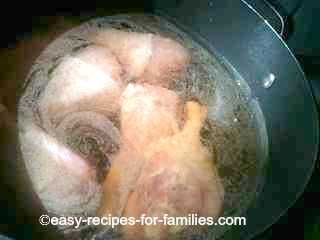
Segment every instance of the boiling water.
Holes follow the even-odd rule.
[[[210,48],[210,51],[195,38],[162,18],[148,15],[122,15],[91,20],[68,32],[51,44],[36,61],[25,84],[25,93],[19,110],[22,116],[40,122],[36,109],[37,99],[49,81],[51,73],[58,64],[61,57],[78,50],[89,45],[88,36],[93,33],[102,29],[111,27],[127,31],[144,32],[150,32],[175,39],[188,49],[193,59],[188,69],[188,73],[184,79],[179,79],[175,82],[174,89],[182,98],[186,100],[195,98],[208,106],[208,117],[201,133],[202,141],[215,155],[215,163],[222,179],[225,192],[224,210],[222,216],[241,216],[258,195],[263,184],[264,176],[263,172],[267,159],[267,137],[263,115],[257,101],[252,98],[250,90],[246,83],[233,68]],[[63,231],[71,239],[100,239],[103,234],[105,239],[118,239],[117,235],[110,234],[106,237],[106,233],[100,233],[96,228],[84,227],[79,230],[67,229]],[[212,231],[216,237],[221,236],[226,229],[225,227],[215,227]]]

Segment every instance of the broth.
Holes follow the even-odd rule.
[[[38,113],[38,100],[49,81],[51,74],[59,64],[62,57],[68,54],[72,54],[90,45],[88,36],[103,29],[112,27],[121,30],[136,32],[152,33],[174,39],[188,49],[191,55],[191,60],[185,78],[176,80],[172,88],[185,101],[195,99],[208,106],[208,115],[201,133],[201,142],[216,156],[214,160],[225,190],[225,194],[223,216],[241,216],[258,196],[264,181],[264,169],[267,163],[267,154],[268,148],[264,117],[257,101],[252,96],[249,88],[245,81],[228,62],[221,57],[212,49],[200,44],[200,40],[182,30],[173,24],[160,17],[151,15],[120,15],[116,16],[93,19],[67,32],[48,46],[35,62],[24,85],[24,93],[19,103],[19,126],[22,130],[26,122],[30,121],[41,125],[41,119]],[[61,228],[69,239],[103,239],[114,239],[121,238],[115,233],[106,233],[92,226],[83,226],[79,229]],[[217,237],[221,237],[228,227],[214,227],[211,232]],[[26,162],[27,167],[32,178],[32,163]],[[115,126],[119,126],[118,119],[109,119]],[[22,146],[21,150],[24,157],[26,149]],[[182,239],[194,239],[190,235]],[[99,176],[104,174],[99,171]]]

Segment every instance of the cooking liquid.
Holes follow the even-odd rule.
[[[91,20],[68,32],[52,43],[37,60],[30,72],[26,88],[31,84],[37,89],[32,96],[32,102],[26,93],[25,101],[31,106],[36,104],[37,90],[40,94],[50,79],[50,74],[61,57],[68,53],[72,53],[90,44],[87,37],[94,32],[106,28],[112,27],[122,30],[140,32],[149,32],[172,38],[179,42],[188,49],[192,57],[191,63],[188,69],[188,73],[185,78],[176,80],[173,89],[185,100],[196,99],[208,106],[208,117],[201,132],[202,142],[216,155],[214,160],[225,189],[225,195],[223,216],[241,216],[258,196],[264,181],[264,171],[267,161],[267,137],[263,115],[258,103],[252,96],[249,88],[245,81],[224,59],[220,57],[210,47],[210,51],[203,45],[196,38],[183,31],[173,24],[158,16],[144,15],[120,15]],[[77,230],[71,229],[63,230],[69,239],[122,239],[117,233],[103,233],[93,227],[85,226]],[[210,227],[210,233],[217,237],[223,236],[223,232],[229,228],[225,226],[221,227]],[[110,119],[116,127],[119,123],[114,119]],[[35,113],[31,118],[38,121]],[[24,116],[29,114],[24,111]]]

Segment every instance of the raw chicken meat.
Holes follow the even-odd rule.
[[[144,163],[144,158],[142,154],[135,148],[128,142],[122,144],[120,151],[116,157],[112,161],[112,166],[109,171],[102,187],[103,194],[102,196],[101,203],[97,211],[97,216],[107,216],[111,215],[116,217],[120,217],[127,202],[128,197],[130,192],[134,189],[135,184],[140,174],[142,167]]]
[[[200,132],[207,113],[206,108],[195,102],[187,102],[185,110],[186,118],[183,128],[179,128],[182,117],[179,113],[179,101],[174,92],[163,88],[147,85],[129,85],[122,95],[121,119],[122,125],[123,149],[114,161],[104,184],[104,195],[98,215],[108,216],[106,215],[133,217],[139,218],[144,213],[148,216],[162,218],[165,213],[171,216],[187,216],[192,213],[202,216],[217,217],[221,210],[224,193],[222,185],[214,167],[211,154],[200,142]],[[171,227],[160,225],[155,226],[127,225],[122,228],[125,239],[166,239],[173,232],[180,232],[184,226],[175,226]]]
[[[32,181],[35,189],[47,210],[54,213],[63,215],[66,214],[71,215],[84,213],[92,213],[96,210],[100,197],[100,187],[95,180],[95,174],[85,160],[61,143],[34,124],[28,123],[20,133],[20,140],[23,156],[26,162],[26,166],[28,170],[32,175]]]
[[[163,136],[168,136],[178,132],[179,124],[177,118],[182,109],[179,97],[175,92],[162,87],[158,87],[147,84],[143,85],[137,84],[129,84],[121,96],[121,120],[122,136],[125,141],[130,141],[138,150],[144,147]]]
[[[188,102],[186,105],[187,118],[183,129],[175,135],[161,138],[148,146],[144,154],[146,160],[134,190],[129,196],[127,204],[123,216],[139,218],[143,214],[162,219],[165,213],[172,217],[188,216],[188,214],[196,214],[207,217],[217,217],[221,211],[223,200],[224,192],[218,176],[216,174],[211,155],[205,147],[200,143],[200,130],[206,115],[206,108],[201,106],[195,102]],[[157,226],[125,225],[123,228],[125,239],[168,239],[169,235],[183,230],[186,226],[166,226],[158,224]]]
[[[186,67],[190,61],[190,56],[188,51],[181,44],[174,40],[151,34],[131,32],[128,32],[112,29],[98,32],[93,41],[99,44],[107,46],[118,58],[123,67],[127,72],[127,81],[131,81],[132,79],[137,83],[148,83],[164,87],[169,87],[173,80],[182,75]]]
[[[190,55],[186,48],[185,48],[176,41],[172,40],[172,39],[154,35],[152,41],[152,54],[150,60],[144,73],[138,78],[136,82],[141,83],[147,83],[157,85],[164,87],[170,87],[172,82],[176,80],[181,79],[184,75],[187,67],[190,61]]]
[[[118,58],[121,64],[128,74],[128,79],[136,78],[142,75],[144,71],[150,60],[152,53],[152,34],[144,34],[132,32],[128,32],[112,29],[107,29],[109,30],[99,31],[94,38],[94,42],[108,47]]]
[[[129,192],[133,189],[144,163],[144,150],[149,144],[163,136],[168,136],[172,135],[178,131],[178,127],[177,114],[180,106],[178,96],[172,91],[159,87],[148,85],[128,84],[121,97],[121,130],[122,146],[118,155],[112,161],[112,166],[106,178],[104,185],[104,196],[103,203],[98,212],[101,216],[110,214],[120,216],[126,203]]]
[[[47,129],[51,127],[51,121],[56,122],[68,113],[76,111],[85,111],[87,110],[100,112],[106,114],[116,111],[119,107],[119,99],[122,87],[121,77],[122,73],[122,69],[116,58],[107,48],[93,45],[86,48],[79,53],[75,57],[71,56],[67,56],[53,72],[53,76],[42,95],[40,102],[40,111]]]

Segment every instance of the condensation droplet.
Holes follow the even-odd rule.
[[[239,119],[238,118],[234,118],[233,121],[235,123],[239,122]]]
[[[208,4],[210,8],[211,7],[213,6],[213,2],[211,1],[210,0]]]
[[[213,18],[211,16],[209,19],[209,22],[213,23],[211,22],[213,22]]]
[[[263,79],[263,87],[266,88],[270,88],[273,84],[276,78],[274,74],[272,73],[270,73],[267,77]]]

